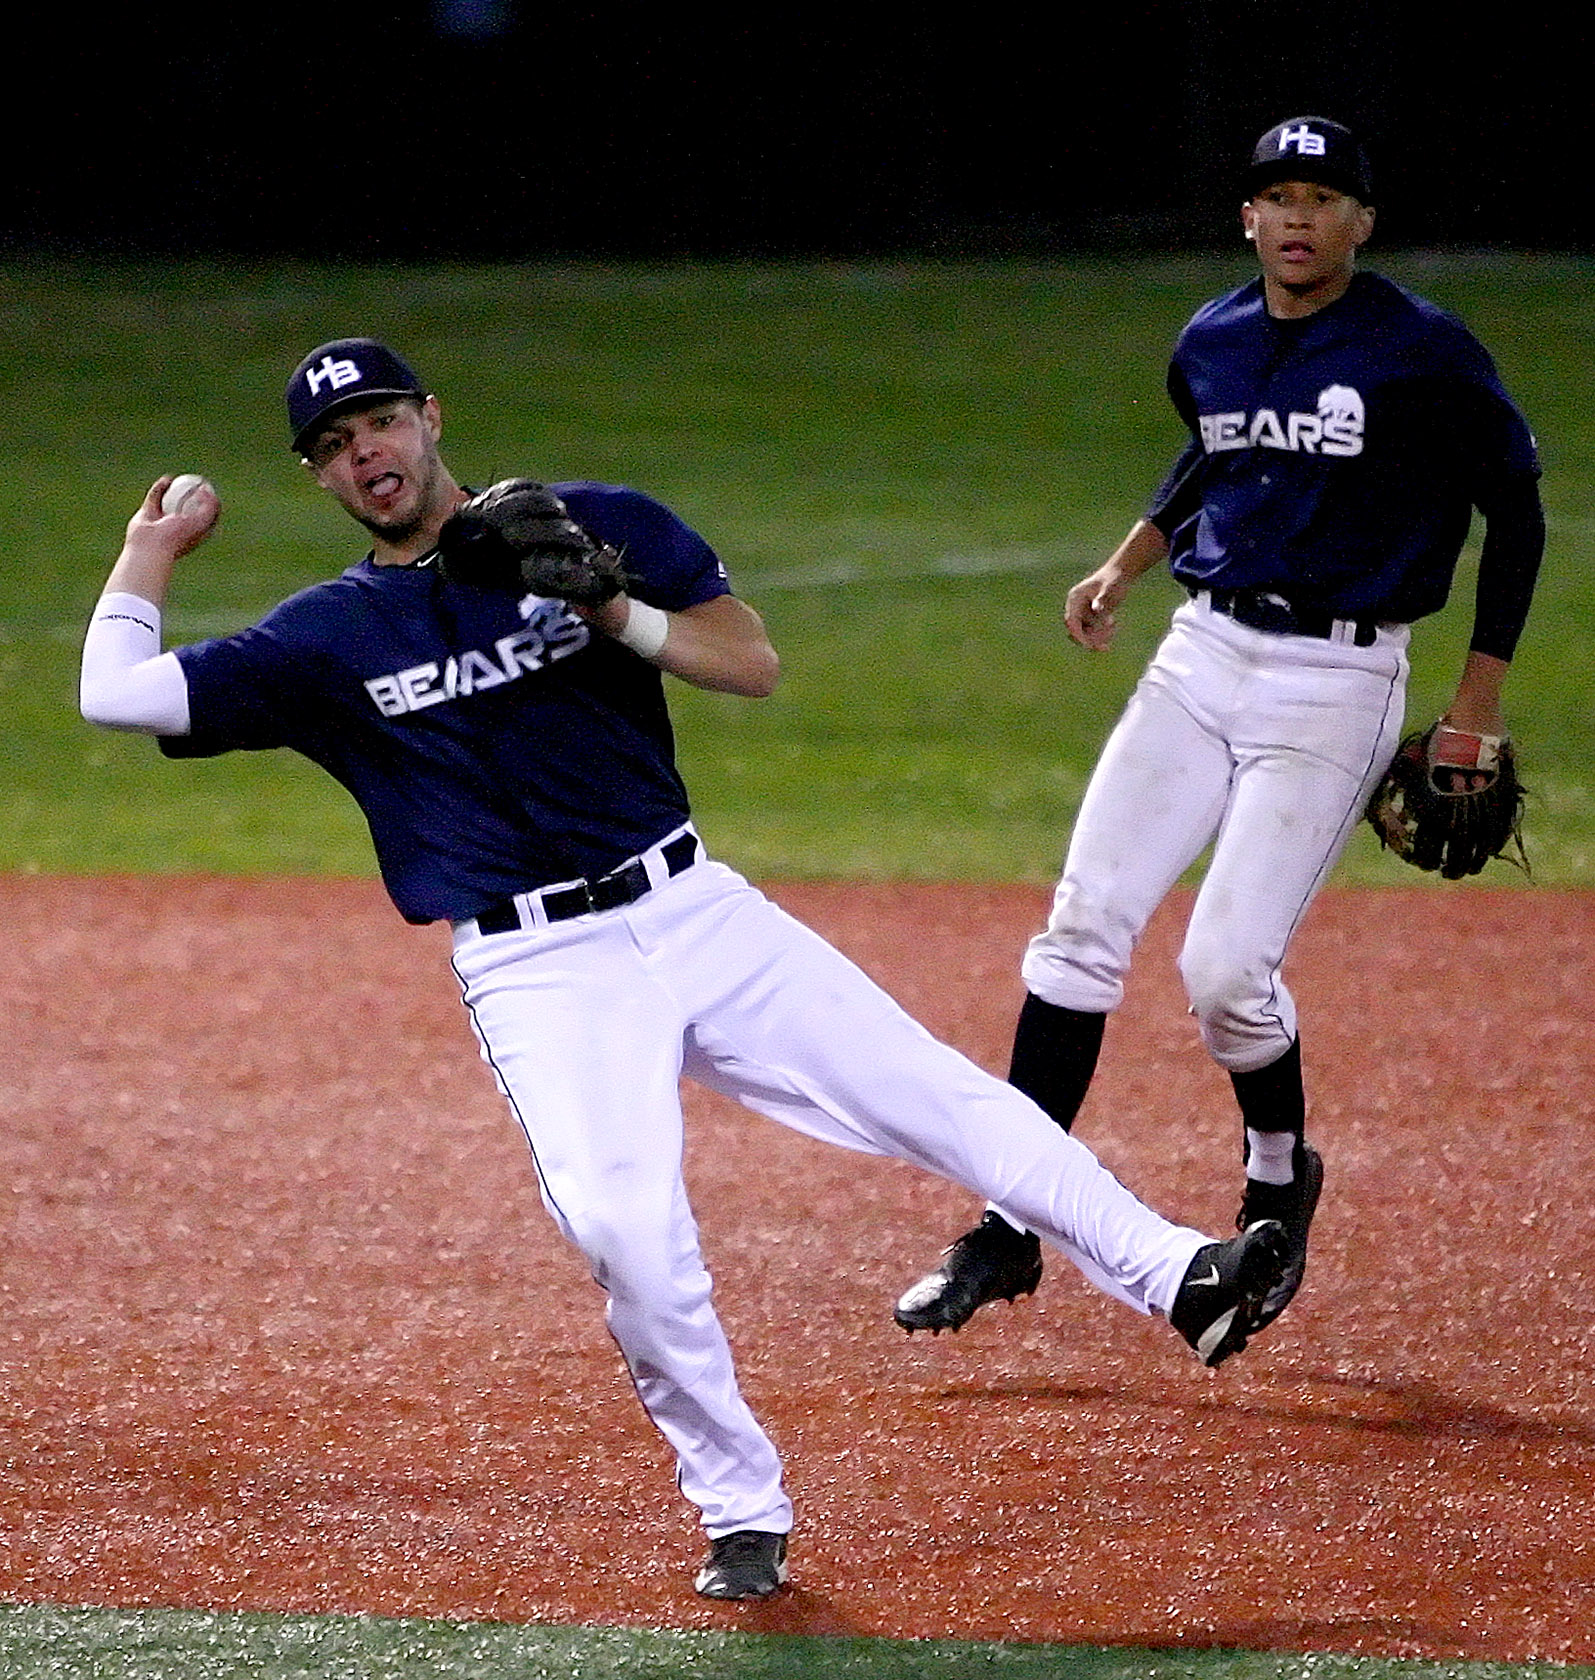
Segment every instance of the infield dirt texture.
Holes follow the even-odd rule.
[[[0,986],[10,1045],[1,1076],[4,1495],[0,1598],[18,1603],[427,1616],[473,1620],[1510,1660],[1595,1661],[1595,1332],[1592,1271],[1595,900],[1585,893],[1472,892],[1459,930],[1455,897],[1429,890],[1330,892],[1296,947],[1315,1128],[1330,1170],[1304,1295],[1244,1357],[1206,1374],[1168,1330],[1097,1297],[1060,1261],[1033,1303],[987,1312],[958,1337],[905,1339],[889,1322],[891,1298],[971,1212],[970,1197],[905,1167],[823,1148],[701,1093],[691,1096],[689,1174],[724,1315],[750,1398],[785,1451],[800,1518],[792,1592],[755,1609],[707,1605],[689,1590],[699,1538],[600,1323],[601,1297],[540,1208],[524,1149],[475,1052],[447,974],[441,933],[403,927],[370,882],[0,878]],[[1183,899],[1152,927],[1080,1130],[1111,1166],[1164,1211],[1220,1232],[1232,1218],[1239,1171],[1228,1093],[1182,1012],[1171,960]],[[998,1068],[1018,995],[1012,960],[1045,902],[1035,887],[787,885],[775,895],[861,961],[936,1031]]]

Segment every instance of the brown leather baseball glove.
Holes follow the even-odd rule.
[[[1442,720],[1425,730],[1407,735],[1369,803],[1366,815],[1384,845],[1415,866],[1453,880],[1479,873],[1490,859],[1504,856],[1514,844],[1518,855],[1507,860],[1528,868],[1520,834],[1524,792],[1517,773],[1515,753],[1509,737],[1477,735],[1453,728]]]

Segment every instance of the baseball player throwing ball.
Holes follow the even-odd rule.
[[[509,480],[472,496],[440,459],[440,405],[395,351],[359,338],[320,345],[299,364],[286,388],[291,441],[310,474],[371,535],[371,552],[337,578],[301,591],[240,634],[161,652],[161,608],[174,565],[209,535],[220,504],[205,484],[165,512],[169,478],[155,482],[136,513],[84,640],[81,705],[92,722],[153,733],[173,758],[289,746],[321,765],[351,792],[368,820],[386,889],[407,921],[452,923],[454,969],[481,1049],[528,1140],[546,1207],[607,1294],[607,1321],[649,1416],[676,1452],[680,1489],[698,1508],[712,1548],[694,1583],[709,1598],[764,1597],[785,1581],[792,1514],[777,1453],[740,1396],[682,1180],[682,1072],[815,1139],[916,1162],[1012,1209],[1109,1293],[1141,1311],[1162,1313],[1210,1366],[1243,1347],[1286,1262],[1282,1230],[1267,1224],[1218,1243],[1149,1210],[1024,1096],[931,1037],[847,960],[704,851],[676,768],[661,672],[705,688],[759,698],[775,687],[778,662],[758,615],[734,596],[709,544],[657,501],[617,485]]]
[[[1511,831],[1515,796],[1495,779],[1511,767],[1500,703],[1503,681],[1527,614],[1544,540],[1534,440],[1480,345],[1458,320],[1384,277],[1354,269],[1374,222],[1368,170],[1359,142],[1337,122],[1301,116],[1272,127],[1258,142],[1244,180],[1242,220],[1262,276],[1201,308],[1177,340],[1167,388],[1190,437],[1147,512],[1104,565],[1069,590],[1064,617],[1071,637],[1089,650],[1109,647],[1118,613],[1136,579],[1166,559],[1188,596],[1107,743],[1082,802],[1047,927],[1030,942],[1009,1078],[1067,1130],[1083,1100],[1136,943],[1156,905],[1209,845],[1213,849],[1180,952],[1180,971],[1207,1051],[1230,1074],[1244,1129],[1245,1182],[1238,1225],[1276,1218],[1289,1236],[1290,1264],[1265,1304],[1261,1325],[1279,1315],[1300,1285],[1324,1164],[1304,1135],[1305,1100],[1295,1004],[1281,974],[1288,943],[1393,759],[1401,730],[1410,623],[1443,607],[1474,506],[1487,518],[1470,651],[1446,717],[1423,738],[1425,763],[1369,815],[1411,861],[1452,874],[1477,871]],[[903,1328],[957,1329],[984,1303],[1034,1291],[1042,1271],[1039,1246],[1017,1209],[998,1203],[896,1305]],[[1501,791],[1512,816],[1487,840],[1412,842],[1413,794],[1432,785],[1460,805]]]

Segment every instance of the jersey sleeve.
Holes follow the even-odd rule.
[[[641,600],[665,610],[679,611],[731,592],[726,569],[707,541],[670,509],[650,496],[627,487],[580,482],[552,486],[565,502],[571,516],[588,531],[617,549],[627,572],[635,581],[629,592]]]
[[[1442,311],[1431,329],[1428,348],[1429,366],[1437,371],[1432,375],[1445,393],[1445,400],[1469,476],[1482,474],[1486,494],[1491,483],[1506,483],[1525,474],[1538,476],[1540,469],[1536,442],[1527,422],[1506,390],[1489,353],[1460,320]]]
[[[284,608],[280,608],[256,626],[231,636],[183,646],[175,651],[187,683],[191,731],[185,736],[161,736],[159,746],[166,756],[176,758],[212,757],[233,750],[261,750],[293,745],[295,720],[305,696],[306,683],[297,673],[291,638],[285,633]]]
[[[1199,470],[1205,457],[1201,448],[1193,439],[1188,442],[1169,470],[1148,507],[1145,517],[1167,539],[1201,509]]]

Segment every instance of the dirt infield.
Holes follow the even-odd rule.
[[[1595,895],[1532,892],[1330,893],[1301,934],[1294,963],[1316,1133],[1330,1168],[1306,1291],[1275,1329],[1219,1373],[1205,1373],[1168,1329],[1093,1295],[1060,1261],[1032,1303],[986,1313],[958,1337],[905,1339],[888,1321],[891,1298],[973,1211],[968,1196],[898,1165],[826,1149],[693,1091],[688,1172],[747,1394],[786,1453],[799,1516],[793,1592],[754,1610],[704,1604],[687,1585],[700,1542],[600,1323],[601,1297],[541,1211],[523,1147],[474,1052],[436,929],[406,929],[367,883],[83,881],[0,878],[7,1055],[1,1073],[0,1600],[307,1611],[1486,1658],[1595,1661]],[[1180,905],[1150,931],[1079,1131],[1121,1176],[1167,1213],[1220,1232],[1232,1221],[1240,1171],[1227,1082],[1200,1052],[1172,971]],[[1017,999],[1016,956],[1044,901],[1030,889],[799,885],[774,894],[855,956],[937,1032],[1000,1069]]]

